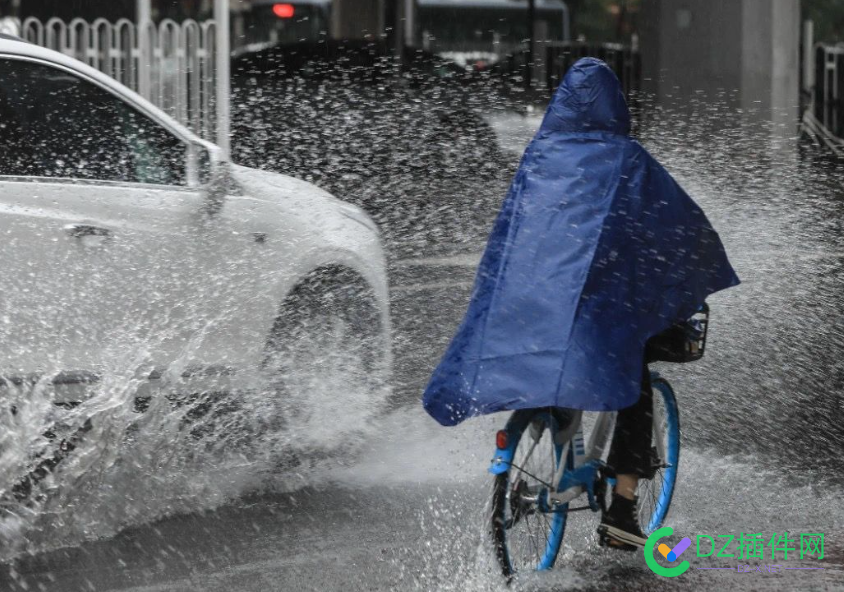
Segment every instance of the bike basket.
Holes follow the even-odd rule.
[[[684,363],[696,361],[702,358],[705,350],[709,316],[709,307],[705,302],[690,319],[673,325],[666,330],[648,340],[646,347],[646,361],[650,363],[659,361],[677,363]]]

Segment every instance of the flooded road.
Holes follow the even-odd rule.
[[[687,129],[682,138],[657,127],[643,141],[699,202],[722,236],[743,285],[710,299],[713,320],[705,359],[697,364],[658,367],[674,384],[680,405],[683,445],[678,485],[667,523],[683,536],[759,533],[766,539],[786,531],[799,542],[799,533],[825,533],[825,558],[777,558],[776,563],[793,569],[776,573],[737,573],[738,558],[688,557],[692,569],[676,579],[661,578],[650,572],[639,555],[599,549],[594,531],[598,519],[589,512],[572,515],[556,569],[516,581],[516,590],[669,590],[678,589],[795,590],[844,590],[844,502],[840,500],[843,432],[841,387],[844,382],[844,328],[840,304],[844,286],[844,193],[840,172],[784,157],[774,161],[756,155],[752,146],[728,134],[706,138],[713,151],[699,150]],[[280,478],[288,491],[251,496],[209,512],[198,512],[130,528],[111,538],[21,559],[0,571],[0,590],[101,591],[434,590],[505,590],[485,542],[491,480],[486,472],[495,430],[503,424],[504,416],[485,417],[445,430],[428,418],[418,404],[419,393],[463,313],[480,251],[481,246],[396,257],[390,263],[396,363],[396,398],[363,442],[349,442],[356,454],[329,459],[308,471],[290,471]],[[493,119],[502,146],[517,155],[539,119],[511,117]],[[765,547],[765,560],[748,560],[752,565],[773,563]]]

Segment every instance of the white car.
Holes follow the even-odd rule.
[[[215,389],[257,376],[286,377],[297,369],[329,375],[341,382],[382,380],[390,365],[388,290],[385,259],[376,226],[362,211],[305,182],[232,164],[218,147],[200,139],[122,84],[71,58],[8,36],[0,36],[0,400],[24,401],[21,392],[46,388],[52,401],[78,407],[105,380],[115,385],[154,382],[166,382],[170,391],[187,378],[201,382],[194,390]],[[318,410],[320,393],[309,394]],[[350,355],[353,363],[334,363]]]

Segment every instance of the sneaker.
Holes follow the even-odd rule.
[[[597,530],[601,538],[601,543],[611,547],[629,550],[634,550],[644,547],[646,539],[639,526],[637,516],[637,499],[630,500],[617,494],[613,494],[611,506],[607,512],[603,515],[601,524]]]

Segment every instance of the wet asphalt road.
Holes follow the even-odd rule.
[[[788,163],[776,179],[760,173],[702,179],[699,162],[685,159],[666,142],[664,156],[669,167],[700,202],[721,233],[744,285],[712,299],[713,325],[706,359],[695,365],[659,368],[675,384],[681,408],[684,436],[680,478],[668,524],[683,536],[791,533],[825,533],[825,559],[775,561],[781,566],[821,568],[770,573],[737,573],[737,558],[689,558],[692,570],[675,579],[660,578],[647,569],[641,555],[608,551],[597,547],[594,515],[573,514],[556,570],[517,581],[518,590],[672,590],[677,589],[796,590],[844,590],[844,504],[841,500],[841,382],[844,356],[840,303],[844,279],[844,191],[829,176]],[[175,517],[125,530],[113,538],[22,559],[0,573],[0,590],[109,591],[458,590],[504,589],[484,540],[490,481],[485,472],[495,430],[503,417],[482,418],[446,431],[427,418],[417,404],[418,394],[466,306],[478,250],[453,255],[406,257],[391,262],[397,374],[396,401],[356,456],[335,461],[292,492],[250,497],[214,511]],[[535,121],[508,120],[496,123],[504,144],[519,145]],[[750,564],[772,564],[767,558]]]

